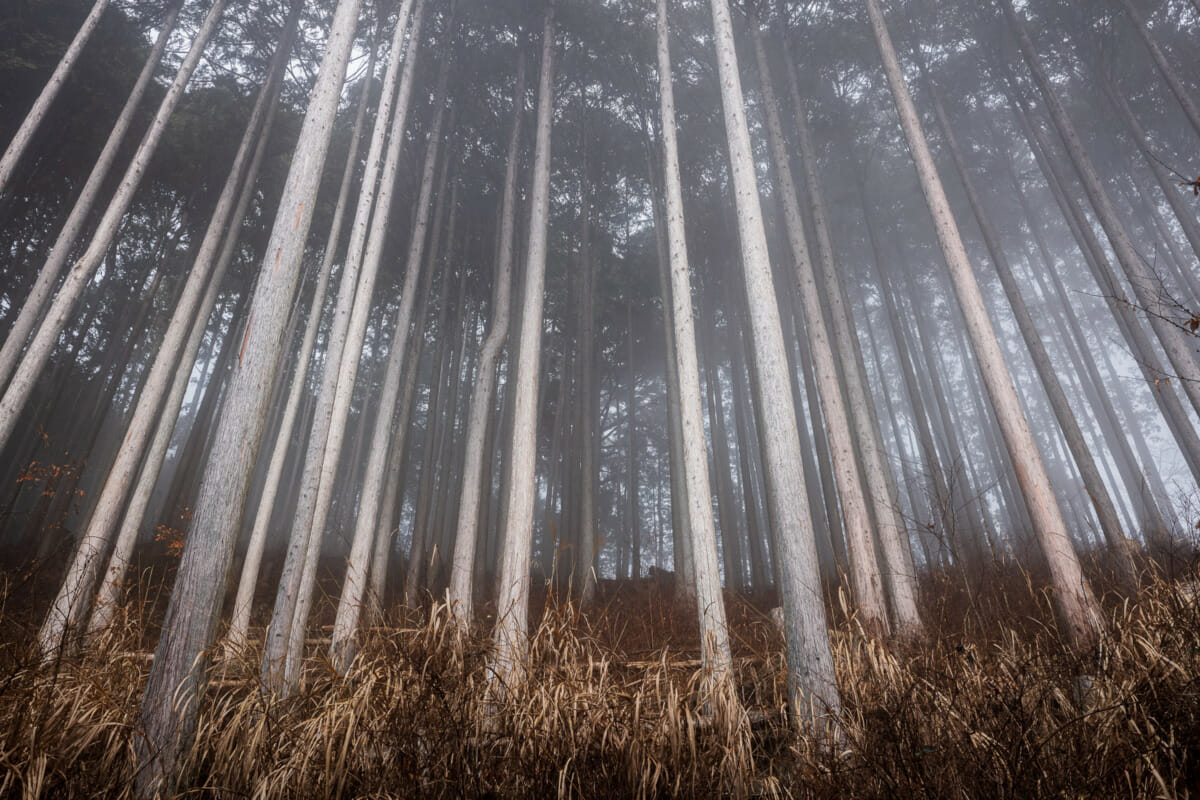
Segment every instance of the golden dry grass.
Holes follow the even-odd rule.
[[[494,723],[488,725],[483,688],[487,680],[487,638],[477,637],[457,646],[444,615],[435,610],[422,625],[401,620],[368,633],[361,655],[346,679],[331,673],[315,641],[300,696],[269,703],[257,683],[257,652],[243,653],[214,666],[195,747],[187,756],[188,797],[491,797],[1136,798],[1183,798],[1200,796],[1200,600],[1188,590],[1194,571],[1179,580],[1153,579],[1134,597],[1108,596],[1109,631],[1099,653],[1079,657],[1062,646],[1033,583],[997,575],[956,612],[954,588],[926,585],[926,616],[943,627],[922,643],[890,647],[862,638],[852,618],[839,620],[832,639],[846,706],[841,742],[831,751],[792,731],[784,721],[785,683],[781,642],[764,613],[734,613],[739,705],[704,703],[694,658],[686,643],[633,654],[619,633],[663,611],[630,601],[624,612],[614,603],[589,621],[568,606],[549,605],[533,641],[530,682],[504,699]],[[131,738],[149,661],[138,647],[148,623],[136,602],[107,640],[53,671],[34,669],[15,640],[0,655],[0,795],[27,798],[126,797],[132,784]]]

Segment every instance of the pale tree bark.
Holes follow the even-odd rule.
[[[0,195],[5,192],[16,166],[65,82],[109,4],[109,0],[96,0],[91,9],[36,100],[0,159]]]
[[[1021,489],[1034,522],[1035,531],[1051,573],[1057,607],[1071,644],[1081,650],[1094,646],[1102,623],[1100,608],[1084,576],[1030,428],[1020,403],[954,219],[899,63],[878,0],[865,0],[872,28],[903,129],[935,227],[936,232],[968,330],[968,334]]]
[[[97,561],[112,541],[113,549],[89,626],[89,635],[108,626],[120,601],[120,591],[146,508],[161,468],[190,378],[194,362],[225,275],[233,258],[243,216],[250,201],[273,119],[301,3],[294,3],[277,51],[261,89],[227,179],[173,315],[142,388],[115,461],[110,467],[77,556]],[[95,578],[93,566],[80,574],[74,588],[64,584],[64,590],[79,593],[68,624],[75,627],[85,614]],[[52,657],[47,648],[56,638],[48,620],[42,636],[43,658]]]
[[[357,107],[355,121],[323,259],[318,272],[309,314],[284,407],[284,412],[275,439],[271,445],[271,456],[243,561],[231,619],[226,640],[231,649],[237,650],[249,645],[248,632],[254,596],[270,524],[288,455],[289,444],[297,427],[302,401],[306,395],[308,370],[321,320],[334,262],[340,245],[345,214],[356,167],[374,71],[376,49],[372,47]]]
[[[1195,134],[1200,138],[1200,110],[1187,91],[1159,45],[1149,31],[1145,19],[1132,0],[1119,0],[1132,22],[1139,36],[1149,51],[1158,70],[1186,116]]]
[[[384,88],[376,115],[364,177],[351,232],[331,329],[327,339],[326,355],[289,542],[266,642],[262,666],[263,681],[272,691],[290,694],[299,675],[299,656],[294,661],[291,655],[303,646],[304,630],[297,630],[296,620],[306,620],[320,549],[332,497],[377,274],[388,225],[420,41],[424,0],[406,0],[398,17]],[[401,50],[406,27],[411,27],[407,53]],[[393,89],[401,71],[399,91]]]
[[[128,97],[110,132],[108,137],[47,258],[8,333],[0,352],[0,388],[8,382],[29,336],[39,321],[52,294],[73,247],[81,232],[134,120],[147,88],[152,82],[160,60],[173,31],[184,0],[175,0],[162,24],[162,28]]]
[[[669,41],[667,0],[657,0],[657,63],[662,134],[666,228],[670,270],[670,310],[667,323],[673,329],[674,361],[678,384],[679,404],[678,412],[687,503],[688,536],[693,562],[696,601],[701,635],[703,667],[714,681],[727,681],[731,668],[731,654],[727,621],[721,588],[700,393],[700,381],[692,303],[691,279],[686,240]]]
[[[331,659],[336,670],[345,671],[353,657],[353,637],[357,629],[366,585],[367,571],[379,514],[388,453],[391,449],[391,432],[401,385],[401,372],[407,352],[425,243],[428,233],[433,186],[445,111],[450,60],[443,57],[434,103],[435,115],[430,128],[420,192],[417,201],[417,215],[411,235],[400,304],[397,310],[384,381],[371,440],[372,444],[365,473],[345,579],[339,601],[331,642]],[[298,659],[300,654],[289,653],[289,660]]]
[[[1027,65],[1041,93],[1045,106],[1083,185],[1088,198],[1121,266],[1127,277],[1135,298],[1150,322],[1193,409],[1200,413],[1200,365],[1197,361],[1194,342],[1183,329],[1165,316],[1171,310],[1162,308],[1162,299],[1156,295],[1159,284],[1151,269],[1134,246],[1107,192],[1099,175],[1044,68],[1022,21],[1009,0],[1000,0],[1000,4],[1013,29]]]
[[[641,549],[639,489],[639,471],[636,446],[636,373],[634,365],[633,302],[627,300],[627,393],[626,406],[628,449],[627,477],[628,527],[629,535],[630,565],[629,576],[635,580],[641,577]]]
[[[1014,315],[1019,330],[1079,472],[1085,489],[1091,500],[1105,538],[1118,559],[1117,563],[1122,579],[1131,584],[1137,579],[1129,552],[1123,546],[1126,537],[1115,506],[1074,413],[1011,268],[967,166],[953,129],[937,91],[926,75],[926,81],[938,123],[988,251]]]
[[[0,402],[0,450],[6,444],[63,328],[69,320],[88,283],[104,259],[118,232],[121,220],[128,208],[170,119],[209,41],[217,28],[227,0],[215,0],[142,140],[86,251],[71,268],[15,370]]]
[[[511,463],[503,548],[498,578],[497,620],[494,631],[493,667],[489,680],[489,691],[499,697],[525,680],[528,655],[528,616],[537,434],[536,423],[539,400],[541,333],[548,229],[554,70],[555,0],[547,0],[544,15],[532,186],[530,200],[530,219],[522,304],[518,321],[519,343],[513,360],[516,374],[510,385],[514,406],[509,452]]]
[[[728,1],[712,0],[711,4],[731,176],[741,242],[742,267],[749,312],[748,318],[755,365],[755,392],[763,410],[759,421],[765,433],[763,454],[770,521],[775,529],[784,613],[791,707],[799,720],[809,720],[821,728],[832,723],[841,707],[832,661],[813,530],[805,489],[799,437],[776,294],[770,265]]]
[[[208,652],[214,639],[223,592],[268,411],[267,404],[279,365],[286,320],[294,292],[351,49],[362,0],[341,0],[335,11],[323,59],[296,145],[249,314],[249,321],[228,387],[225,410],[217,424],[187,540],[139,715],[133,745],[138,765],[135,792],[138,797],[150,798],[161,788],[169,793],[180,753],[190,746],[196,727],[199,700],[207,676]]]
[[[674,601],[684,607],[695,602],[696,588],[692,552],[692,528],[688,511],[690,503],[686,478],[684,472],[683,429],[680,417],[681,401],[676,347],[668,237],[666,233],[664,202],[653,202],[653,206],[660,292],[663,301],[664,333],[665,338],[668,435],[668,459],[670,474],[670,485],[674,583]]]
[[[457,184],[447,193],[449,159],[443,159],[436,185],[437,205],[430,228],[433,240],[421,283],[420,293],[414,314],[415,328],[405,360],[406,365],[403,391],[392,449],[395,454],[389,467],[389,478],[372,558],[368,601],[371,605],[371,613],[377,620],[382,612],[382,600],[385,587],[391,538],[396,532],[394,519],[400,514],[397,504],[403,502],[404,496],[401,485],[407,452],[406,441],[413,413],[417,378],[426,339],[423,326],[429,309],[433,280],[439,253],[437,245],[443,226],[442,222],[447,204],[454,208],[456,204]],[[447,234],[444,241],[452,241]],[[455,213],[451,210],[452,221]]]
[[[889,628],[884,589],[875,550],[875,533],[868,508],[868,495],[861,482],[851,421],[857,415],[848,409],[825,313],[817,285],[817,276],[811,260],[788,151],[783,139],[782,124],[757,23],[750,23],[757,58],[766,114],[769,143],[779,187],[788,241],[792,255],[806,326],[840,501],[850,559],[851,583],[860,621],[872,636],[887,636]],[[892,514],[884,486],[879,484],[880,496],[870,495],[878,513]],[[904,618],[903,633],[920,623]],[[849,365],[843,364],[848,377]],[[915,606],[910,610],[915,618]]]
[[[142,462],[137,483],[128,502],[89,625],[89,635],[107,628],[119,603],[121,589],[142,522],[167,451],[192,372],[193,366],[223,280],[234,257],[243,219],[254,192],[258,174],[275,117],[278,97],[303,3],[294,2],[274,60],[204,241],[189,274],[189,280],[139,399],[120,452],[110,473],[85,535],[99,538],[111,535],[138,460]],[[194,291],[209,272],[206,291],[197,305]],[[187,341],[180,344],[189,311],[192,319]],[[220,254],[214,249],[221,238],[224,242]],[[146,437],[153,428],[155,437],[147,444]]]
[[[495,394],[496,372],[507,336],[511,313],[512,280],[516,209],[516,173],[518,164],[521,122],[525,104],[525,57],[522,51],[518,56],[517,74],[514,92],[513,121],[509,135],[500,213],[500,239],[495,270],[492,303],[492,319],[479,358],[478,372],[470,403],[469,417],[465,433],[466,447],[449,591],[447,602],[453,619],[468,626],[472,620],[474,571],[479,534],[480,504],[489,498],[491,486],[482,484],[486,434]]]
[[[900,514],[899,499],[880,434],[876,411],[869,390],[857,334],[851,322],[852,316],[846,299],[840,270],[835,260],[826,207],[817,170],[816,152],[808,125],[791,54],[785,49],[785,70],[792,102],[805,185],[811,210],[821,276],[833,328],[832,332],[845,383],[845,394],[876,523],[876,537],[885,562],[884,578],[897,633],[906,636],[920,635],[923,625],[916,605],[917,593],[915,570],[907,540],[907,531]],[[770,74],[761,32],[757,25],[751,25],[765,87],[770,85]],[[776,116],[778,105],[772,90],[764,93]],[[777,132],[782,146],[782,129]]]

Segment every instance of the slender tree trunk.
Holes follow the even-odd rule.
[[[1185,459],[1193,478],[1200,483],[1200,438],[1186,410],[1168,379],[1151,340],[1142,323],[1127,302],[1106,303],[1145,377],[1148,387]],[[1031,120],[1027,100],[1015,90],[1011,95],[1022,112],[1016,116],[1047,182],[1058,203],[1099,289],[1108,296],[1123,297],[1119,282],[1108,261],[1103,248],[1074,196],[1068,190],[1063,169],[1054,157],[1045,136]],[[1118,391],[1113,397],[1120,399],[1122,395]]]
[[[139,146],[86,251],[71,268],[16,368],[0,402],[0,450],[6,444],[44,366],[51,354],[60,333],[68,321],[84,290],[101,263],[117,235],[121,221],[129,206],[170,119],[210,39],[216,30],[227,0],[215,0]]]
[[[519,344],[514,357],[515,379],[512,384],[514,411],[510,443],[511,475],[506,489],[507,501],[504,542],[498,579],[497,621],[494,632],[495,651],[489,689],[496,696],[525,680],[527,661],[534,476],[537,438],[536,421],[539,404],[540,357],[543,299],[548,228],[554,69],[555,0],[547,0],[544,16],[528,244],[522,305],[519,320]]]
[[[229,388],[229,400],[215,432],[213,452],[205,468],[201,489],[139,715],[133,746],[139,767],[135,791],[139,797],[150,798],[160,789],[170,793],[179,754],[189,747],[195,732],[199,701],[207,674],[208,651],[213,641],[223,592],[244,508],[254,461],[266,421],[268,399],[278,368],[286,317],[294,291],[346,69],[353,46],[361,0],[342,0],[335,11],[324,57],[299,136],[251,306],[248,324]]]
[[[632,301],[627,300],[627,391],[626,406],[628,457],[627,462],[627,480],[630,554],[630,577],[636,580],[641,575],[641,551],[639,489],[639,472],[637,454],[636,417],[636,374],[634,366],[633,310]]]
[[[677,137],[666,0],[657,0],[657,60],[663,147],[663,165],[671,308],[668,317],[672,331],[674,364],[678,388],[678,413],[684,485],[687,506],[688,538],[701,636],[703,665],[713,681],[725,681],[731,668],[731,651],[717,560],[716,541],[701,404],[699,372],[692,304],[691,271],[688,259]]]
[[[232,241],[223,253],[217,251],[223,240],[237,236],[227,231],[243,183],[254,181],[247,167],[262,150],[267,121],[282,83],[282,69],[286,61],[290,34],[286,34],[259,95],[216,208],[145,383],[115,459],[108,472],[88,526],[49,615],[38,636],[43,662],[53,661],[70,634],[88,612],[100,561],[111,547],[129,494],[157,426],[165,430],[154,437],[158,446],[143,466],[144,478],[130,507],[135,512],[116,538],[117,545],[97,601],[94,625],[98,629],[111,620],[145,507],[167,447],[180,402],[224,272],[232,258]],[[179,382],[175,407],[162,403],[175,384]],[[176,381],[176,372],[183,372],[182,381]]]
[[[1125,537],[1118,514],[1046,349],[989,217],[983,207],[981,198],[969,173],[960,147],[937,91],[926,76],[932,102],[946,145],[964,187],[968,201],[978,223],[990,257],[996,270],[1039,378],[1081,477],[1085,489],[1092,502],[1106,540],[1119,559],[1117,563],[1123,580],[1132,585],[1136,578],[1132,561],[1122,545]]]
[[[1106,92],[1128,130],[1130,136],[1155,176],[1156,181],[1177,219],[1196,257],[1200,259],[1200,222],[1197,221],[1194,207],[1187,202],[1186,195],[1150,148],[1147,133],[1133,114],[1127,101],[1110,78],[1102,82]],[[1194,278],[1189,271],[1188,275],[1194,282]]]
[[[290,695],[297,679],[307,613],[341,452],[370,311],[371,301],[388,225],[418,52],[424,0],[417,0],[409,22],[410,0],[406,0],[398,17],[388,69],[377,113],[360,195],[352,228],[326,353],[326,357],[287,554],[268,631],[262,666],[263,682],[273,691]],[[410,48],[401,57],[404,27],[411,27]],[[400,89],[393,95],[398,77]]]
[[[302,399],[306,396],[308,370],[321,320],[333,265],[339,248],[365,120],[376,52],[373,46],[358,103],[353,131],[325,250],[319,271],[303,339],[295,363],[282,418],[272,448],[264,485],[259,495],[256,514],[243,561],[230,624],[226,639],[232,649],[240,649],[250,644],[247,637],[253,601],[270,524],[289,451],[289,445],[296,431]]]
[[[591,255],[591,207],[589,179],[587,173],[589,162],[588,154],[587,107],[585,102],[584,108],[583,179],[581,189],[581,233],[579,277],[580,287],[578,313],[578,431],[580,452],[579,459],[579,511],[574,579],[578,588],[581,607],[588,608],[595,602],[597,583],[596,565],[599,547],[596,530],[597,485],[597,416],[595,366],[595,300],[594,296],[595,268]]]
[[[525,100],[525,57],[522,51],[518,57],[512,120],[506,157],[500,216],[501,226],[493,288],[491,323],[479,357],[478,373],[471,398],[466,433],[466,446],[448,602],[451,613],[456,620],[469,625],[473,611],[474,570],[479,532],[480,506],[490,498],[491,486],[482,484],[486,433],[496,391],[496,372],[507,336],[511,313],[512,279],[516,210],[516,175],[519,153],[521,123]]]
[[[780,189],[788,240],[793,258],[830,450],[834,468],[849,552],[854,599],[864,628],[873,636],[887,636],[889,627],[885,595],[875,548],[875,533],[868,508],[868,495],[861,482],[851,421],[862,408],[848,410],[845,396],[846,388],[839,373],[825,313],[817,285],[817,277],[810,257],[788,151],[783,138],[782,125],[757,23],[751,23],[765,106],[770,147]],[[920,629],[914,606],[905,607],[913,613],[897,620],[904,635]],[[871,495],[870,500],[876,502],[876,513],[892,514],[885,491],[878,497]],[[850,365],[843,363],[844,372],[848,374]],[[870,488],[884,490],[882,484]]]
[[[1101,622],[1100,610],[1081,569],[1031,431],[1018,398],[968,258],[935,167],[921,125],[888,32],[878,0],[864,0],[908,145],[912,154],[935,228],[988,392],[1034,523],[1036,532],[1051,571],[1056,603],[1072,644],[1081,651],[1094,645]]]
[[[818,249],[818,260],[844,380],[845,394],[876,524],[876,535],[885,563],[884,579],[898,633],[907,636],[919,635],[923,627],[916,605],[916,578],[907,541],[907,532],[899,513],[899,501],[879,432],[875,409],[868,388],[856,331],[853,326],[833,248],[824,200],[817,171],[816,152],[812,142],[794,68],[789,53],[786,68],[807,191]],[[761,33],[756,25],[752,25],[764,85],[770,85],[770,75]],[[769,107],[778,106],[772,90],[765,93]],[[779,138],[782,145],[782,130],[778,130]]]
[[[73,205],[35,282],[10,328],[0,352],[0,387],[5,386],[18,362],[24,345],[41,318],[74,245],[85,225],[94,204],[134,120],[136,113],[153,78],[174,28],[184,0],[176,0],[167,15],[154,45],[78,197]],[[2,193],[4,180],[0,180],[0,193]],[[106,5],[106,0],[96,5]]]
[[[674,316],[673,286],[664,200],[653,204],[660,293],[663,303],[663,319],[667,361],[665,372],[667,393],[668,449],[672,522],[672,554],[674,577],[674,601],[683,608],[696,602],[696,585],[692,549],[692,524],[689,518],[689,485],[685,474],[683,442],[684,430],[681,418],[682,404]],[[690,279],[689,274],[687,299],[689,315],[691,310]],[[656,169],[651,165],[651,175]],[[703,432],[702,419],[699,430]]]
[[[72,70],[109,4],[109,0],[96,0],[38,97],[0,159],[0,194],[5,193],[16,166]]]
[[[1134,295],[1158,337],[1184,391],[1196,411],[1200,413],[1200,366],[1197,362],[1194,344],[1182,328],[1166,317],[1171,311],[1163,308],[1162,299],[1156,296],[1158,282],[1146,262],[1136,250],[1099,176],[1040,61],[1025,27],[1009,0],[999,0],[1017,37],[1017,41],[1055,127],[1075,168],[1098,219],[1128,279]],[[1120,301],[1119,295],[1111,299]]]
[[[743,274],[749,309],[749,325],[756,369],[755,392],[762,405],[761,426],[765,430],[764,457],[771,523],[775,528],[782,585],[791,705],[799,720],[810,720],[821,730],[838,715],[840,702],[829,643],[813,529],[805,491],[799,438],[776,294],[770,265],[732,27],[727,0],[711,0],[725,126],[730,152],[730,168],[741,242]]]

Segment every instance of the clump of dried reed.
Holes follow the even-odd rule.
[[[1098,654],[1069,652],[1040,608],[1045,598],[1012,574],[981,584],[976,608],[922,642],[890,646],[863,638],[852,617],[839,621],[832,640],[846,708],[840,741],[830,749],[796,732],[785,720],[786,684],[781,643],[766,614],[737,614],[736,703],[704,694],[694,652],[674,648],[633,654],[610,639],[616,613],[653,614],[636,599],[606,606],[609,616],[595,626],[568,604],[549,603],[532,641],[528,681],[489,706],[488,640],[481,634],[459,639],[443,610],[435,607],[424,622],[397,619],[367,632],[361,653],[347,677],[331,672],[318,638],[306,667],[303,692],[286,700],[265,697],[257,678],[258,653],[251,650],[214,663],[195,744],[184,761],[188,797],[661,797],[1186,797],[1200,785],[1200,605],[1194,571],[1178,579],[1152,578],[1132,596],[1108,598],[1109,631]],[[109,636],[53,670],[36,669],[19,641],[0,649],[0,795],[28,797],[122,797],[130,795],[137,710],[149,663],[142,645],[149,622],[135,602]],[[1026,591],[1029,616],[997,597]],[[937,582],[927,586],[928,608],[937,608]]]

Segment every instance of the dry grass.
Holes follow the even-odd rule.
[[[398,619],[368,634],[362,654],[346,680],[331,673],[314,641],[301,696],[269,704],[259,690],[256,653],[249,652],[215,666],[195,747],[188,757],[189,797],[702,797],[731,796],[873,798],[1196,797],[1200,792],[1200,600],[1188,591],[1194,570],[1175,580],[1154,579],[1134,597],[1107,596],[1110,631],[1099,653],[1081,659],[1063,647],[1036,584],[1010,569],[994,571],[985,581],[931,580],[925,590],[926,617],[940,625],[938,634],[919,644],[889,648],[861,638],[852,619],[839,618],[833,642],[846,708],[842,742],[833,753],[792,732],[784,722],[785,692],[781,642],[762,610],[731,598],[741,709],[717,703],[714,715],[703,715],[693,642],[678,632],[688,615],[672,609],[657,587],[625,588],[589,618],[551,602],[533,641],[531,682],[505,699],[494,725],[485,724],[486,638],[471,639],[458,648],[442,613],[421,624]],[[130,742],[149,663],[140,647],[150,626],[142,611],[155,606],[153,592],[143,592],[109,639],[53,672],[31,669],[18,636],[0,651],[0,796],[49,797],[128,797],[133,767]],[[9,613],[3,630],[21,630]]]

